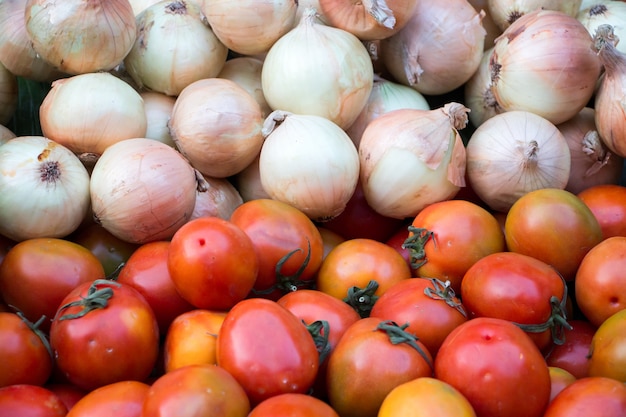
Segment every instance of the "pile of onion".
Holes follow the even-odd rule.
[[[570,16],[574,17],[578,14],[583,0],[491,0],[487,0],[489,12],[495,24],[503,31],[515,21],[524,15],[540,9],[558,11],[562,12]]]
[[[470,108],[469,119],[473,126],[477,127],[489,118],[504,111],[497,101],[493,93],[491,85],[490,62],[494,47],[485,50],[477,71],[472,76],[465,84],[463,88],[464,99],[466,106]]]
[[[143,91],[139,93],[143,100],[146,117],[146,132],[144,137],[157,140],[175,148],[175,144],[171,136],[168,125],[176,99],[175,97],[169,96],[162,93],[151,91]]]
[[[613,26],[615,35],[624,41],[617,43],[616,48],[623,53],[626,53],[626,2],[622,1],[608,0],[591,0],[589,5],[580,9],[576,17],[587,29],[592,36],[595,35],[597,28],[604,23]]]
[[[267,103],[263,91],[261,78],[263,63],[260,59],[248,56],[241,56],[232,58],[227,60],[217,77],[228,79],[235,82],[253,96],[259,104],[261,108],[264,117],[268,116],[272,110]]]
[[[228,179],[218,178],[213,178],[201,175],[197,177],[198,183],[196,193],[196,202],[190,220],[201,217],[218,217],[226,220],[230,219],[232,212],[244,202],[239,192],[235,187]]]

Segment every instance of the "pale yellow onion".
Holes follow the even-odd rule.
[[[190,219],[195,205],[197,181],[195,169],[173,148],[156,140],[145,138],[132,138],[109,146],[96,163],[91,174],[90,191],[94,219],[109,232],[118,238],[131,243],[142,244],[152,241],[169,239],[184,224]]]
[[[298,6],[297,0],[205,0],[201,2],[202,11],[216,35],[230,50],[245,55],[254,55],[267,52],[278,39],[293,28]]]
[[[0,125],[0,145],[1,145],[7,142],[7,141],[16,137],[15,133],[5,126],[4,125]]]
[[[226,220],[230,219],[232,212],[244,202],[238,191],[229,180],[221,178],[213,178],[200,175],[198,181],[195,206],[191,216],[191,220],[201,217],[218,217]]]
[[[120,79],[106,72],[77,75],[54,81],[40,108],[40,119],[42,131],[45,136],[65,146],[77,154],[102,154],[106,148],[115,143],[125,139],[146,136],[147,120],[143,100],[137,91]]]
[[[601,69],[600,60],[591,47],[592,39],[587,30],[577,19],[561,12],[546,10],[539,10],[524,15],[507,28],[496,41],[490,64],[492,90],[497,101],[505,111],[516,110],[530,111],[547,119],[554,124],[559,124],[571,118],[587,105],[593,94]]]
[[[26,5],[28,0],[4,0],[0,2],[0,26],[2,29],[0,32],[0,62],[10,71],[15,75],[40,82],[50,82],[57,78],[61,78],[64,74],[56,69],[50,64],[41,58],[34,50],[29,36],[26,29],[24,13]]]
[[[126,71],[140,87],[170,95],[177,96],[188,85],[195,81],[216,76],[222,68],[227,58],[228,49],[216,36],[204,20],[200,6],[192,1],[173,0],[159,2],[145,9],[136,17],[138,36],[132,48],[124,60]]]
[[[373,88],[365,107],[355,121],[346,131],[358,149],[362,134],[368,124],[381,115],[390,111],[403,108],[408,108],[424,110],[430,110],[429,104],[423,95],[409,87],[381,77],[375,74]]]
[[[22,136],[11,139],[0,148],[0,233],[16,242],[34,238],[56,238],[65,237],[77,229],[85,217],[89,208],[90,197],[89,192],[89,174],[77,156],[65,147],[41,136]]]
[[[241,196],[244,202],[256,199],[267,198],[271,198],[267,192],[263,189],[260,177],[259,165],[260,153],[246,168],[245,168],[233,177],[232,176],[233,183]]]
[[[603,65],[604,72],[594,99],[595,117],[595,123],[599,134],[604,143],[616,154],[622,157],[626,157],[626,55],[616,49],[613,27],[609,25],[600,25],[596,31],[595,40],[595,48]]]
[[[314,221],[329,220],[339,215],[345,208],[356,188],[359,174],[359,159],[357,150],[350,138],[339,126],[326,118],[314,115],[299,115],[278,110],[271,113],[266,120],[263,131],[266,138],[260,153],[259,170],[262,187],[272,199],[278,200],[298,208]]]
[[[135,15],[136,16],[144,10],[154,4],[164,0],[129,0],[130,3],[132,8]]]
[[[258,102],[245,90],[232,80],[218,78],[210,78],[197,81],[186,87],[176,99],[169,125],[171,135],[178,149],[187,157],[191,164],[203,174],[211,177],[222,178],[234,175],[249,165],[258,154],[263,142],[262,127],[264,119]]]
[[[381,41],[380,56],[385,66],[397,82],[410,86],[423,94],[432,95],[440,95],[450,92],[464,84],[477,69],[483,54],[486,32],[481,23],[484,13],[478,12],[465,0],[452,0],[435,2],[428,0],[418,0],[416,8],[411,18],[404,28],[394,35]]]
[[[320,5],[319,0],[298,0],[298,6],[296,12],[296,16],[294,26],[297,25],[305,14],[306,10],[311,9],[315,9],[317,12],[316,18],[319,23],[328,25],[328,21],[322,14],[320,10]]]
[[[511,111],[495,115],[480,125],[471,136],[466,146],[467,164],[467,178],[476,195],[494,211],[507,212],[513,203],[523,195],[531,191],[543,188],[555,188],[564,189],[568,181],[571,167],[571,157],[567,142],[557,127],[546,119],[533,113],[525,111]]]
[[[28,0],[25,9],[25,25],[34,49],[42,58],[60,71],[70,74],[80,74],[113,69],[122,61],[131,48],[137,35],[135,16],[128,0]]]
[[[515,21],[524,15],[539,9],[559,11],[564,13],[572,17],[576,17],[583,0],[487,0],[488,9],[496,25],[503,31]]]
[[[359,147],[360,167],[360,177],[365,197],[369,205],[380,214],[389,217],[402,219],[414,216],[429,204],[453,198],[465,184],[465,149],[458,130],[463,129],[468,123],[467,113],[469,109],[458,103],[451,102],[432,110],[398,109],[382,115],[369,124],[363,133]]]
[[[503,32],[496,24],[490,14],[488,7],[488,0],[468,0],[471,5],[479,12],[482,10],[485,13],[481,22],[486,32],[486,35],[484,41],[484,49],[486,50],[492,48],[494,44],[495,39]]]
[[[0,63],[0,124],[7,124],[11,119],[16,111],[18,99],[18,78]]]
[[[217,77],[228,79],[235,82],[242,87],[256,99],[260,106],[264,117],[267,117],[272,110],[267,103],[263,93],[261,78],[263,63],[261,59],[248,56],[241,56],[232,58],[227,60]]]
[[[586,106],[575,116],[569,120],[556,126],[567,141],[570,150],[571,160],[570,175],[565,190],[576,194],[591,186],[605,184],[619,184],[624,164],[624,159],[610,151],[602,141],[598,134],[595,124],[595,109]]]
[[[463,88],[464,102],[467,107],[471,110],[469,114],[469,119],[473,126],[477,127],[489,118],[504,111],[495,98],[491,86],[490,62],[492,53],[494,48],[492,47],[485,51],[479,67],[472,77],[466,82]]]
[[[359,1],[349,0],[318,0],[320,13],[325,16],[329,25],[348,31],[362,40],[377,40],[386,38],[396,33],[404,27],[411,17],[416,7],[417,0],[363,0]]]
[[[614,34],[623,41],[617,43],[616,47],[621,53],[626,53],[626,2],[613,0],[596,0],[585,8],[581,8],[576,18],[584,25],[592,36],[594,36],[597,28],[604,23],[613,26]]]
[[[176,99],[177,98],[165,94],[151,91],[141,91],[139,95],[143,98],[146,115],[147,128],[144,137],[157,140],[175,148],[175,144],[171,136],[168,125]]]
[[[315,11],[309,8],[306,14],[297,26],[278,40],[271,48],[265,57],[262,73],[262,86],[265,98],[272,109],[285,111],[297,114],[314,115],[325,117],[344,129],[352,124],[366,104],[373,84],[373,69],[371,59],[365,47],[357,37],[343,30],[315,22]]]

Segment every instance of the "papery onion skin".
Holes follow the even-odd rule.
[[[132,8],[135,15],[136,16],[144,10],[154,4],[164,0],[129,0],[130,3]]]
[[[27,239],[48,237],[59,238],[64,237],[76,230],[83,221],[89,208],[89,174],[79,159],[68,149],[46,138],[39,136],[21,136],[12,139],[0,147],[0,229],[1,234],[15,241],[22,241]]]
[[[465,104],[470,108],[469,119],[473,126],[477,127],[489,118],[497,114],[504,112],[504,110],[498,103],[491,88],[491,80],[490,67],[491,55],[493,51],[493,47],[485,51],[479,67],[472,77],[466,82],[463,88],[463,92]]]
[[[260,106],[263,113],[264,118],[268,116],[272,110],[267,103],[263,93],[261,77],[263,63],[262,59],[246,56],[232,58],[227,60],[217,77],[228,79],[235,82],[246,90],[256,99]]]
[[[10,121],[14,114],[17,107],[18,95],[18,84],[17,77],[9,71],[0,63],[0,124],[5,125]]]
[[[260,153],[259,154],[254,160],[254,161],[232,178],[233,183],[241,196],[244,202],[256,199],[266,198],[267,199],[271,198],[267,192],[263,189],[260,177],[259,165]]]
[[[239,192],[235,187],[228,179],[207,177],[200,174],[198,177],[198,184],[196,194],[196,202],[190,220],[201,217],[218,217],[225,220],[229,220],[233,212],[239,205],[243,204],[243,199]]]
[[[171,136],[168,125],[176,99],[175,97],[164,95],[166,94],[150,91],[143,91],[139,93],[143,100],[146,116],[147,127],[144,137],[157,140],[175,148],[175,144]]]
[[[538,9],[552,10],[562,12],[570,16],[575,17],[580,9],[583,0],[491,0],[487,0],[488,9],[496,25],[503,31],[515,21],[525,14],[532,12]]]
[[[90,192],[94,219],[113,235],[120,239],[130,243],[141,244],[153,241],[170,239],[177,230],[190,219],[195,205],[197,183],[195,170],[191,166],[176,150],[167,145],[155,140],[146,138],[132,138],[117,143],[108,148],[97,161],[92,171],[90,183]]]
[[[622,1],[608,0],[596,0],[590,2],[589,6],[580,9],[576,17],[587,29],[592,37],[594,36],[598,27],[603,24],[608,24],[613,26],[615,35],[620,39],[625,40],[622,42],[617,42],[616,49],[623,53],[626,53],[626,2]]]
[[[9,140],[16,137],[15,133],[8,128],[3,125],[0,125],[0,145],[4,144],[5,143]]]
[[[492,48],[494,44],[495,39],[503,32],[496,24],[491,16],[488,6],[488,0],[468,0],[471,5],[475,8],[477,12],[484,11],[485,14],[481,22],[486,32],[484,43],[484,49],[486,50]]]
[[[25,9],[25,24],[34,49],[43,59],[59,70],[72,75],[111,70],[121,62],[130,50],[136,38],[136,25],[135,16],[128,0],[28,0]]]

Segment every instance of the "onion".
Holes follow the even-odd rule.
[[[274,43],[294,26],[298,4],[297,0],[210,0],[201,2],[202,11],[216,35],[230,50],[245,55],[254,55],[267,52]]]
[[[145,135],[143,137],[160,141],[175,148],[175,144],[171,136],[168,125],[176,99],[176,98],[161,93],[149,91],[143,91],[139,93],[143,100],[146,117],[147,126]]]
[[[414,11],[418,0],[364,0],[360,1],[348,0],[318,0],[320,10],[323,16],[326,16],[329,25],[348,31],[362,40],[377,40],[386,38],[396,33],[406,25]]]
[[[591,47],[592,39],[585,27],[575,18],[560,12],[548,10],[538,10],[522,16],[506,29],[496,41],[490,64],[492,90],[497,101],[505,111],[516,110],[530,111],[547,119],[554,124],[559,124],[571,118],[587,105],[593,94],[601,69],[600,60]]]
[[[0,146],[7,142],[7,141],[16,137],[16,135],[8,128],[2,125],[0,125]]]
[[[263,131],[266,138],[260,153],[259,170],[262,187],[272,199],[278,200],[298,208],[314,221],[322,221],[334,218],[344,210],[356,188],[359,174],[359,159],[356,147],[345,132],[337,125],[326,118],[314,115],[298,115],[281,111],[273,111],[265,121]]]
[[[373,83],[373,69],[371,59],[365,47],[357,37],[343,30],[314,22],[315,10],[309,8],[299,24],[275,43],[266,55],[262,71],[262,86],[265,98],[271,108],[297,114],[314,115],[325,117],[345,129],[353,123],[367,102]]]
[[[247,167],[232,178],[234,186],[236,187],[244,202],[256,199],[263,199],[261,198],[269,199],[271,198],[267,192],[263,189],[260,176],[259,165],[260,153]]]
[[[619,184],[624,164],[624,159],[610,152],[599,136],[595,124],[595,109],[586,106],[575,116],[569,120],[557,126],[567,142],[570,150],[571,160],[571,167],[569,179],[565,189],[576,194],[591,186],[606,184]]]
[[[424,110],[430,110],[429,104],[422,94],[407,86],[385,79],[378,75],[374,75],[374,80],[373,87],[368,100],[364,108],[355,121],[346,131],[358,149],[362,134],[368,124],[373,120],[383,114],[393,110],[405,108]]]
[[[263,117],[259,104],[249,93],[233,81],[220,78],[210,78],[197,81],[186,87],[176,99],[169,125],[171,135],[179,150],[187,157],[191,164],[203,174],[211,177],[222,178],[234,175],[250,164],[260,151],[263,141],[262,129]]]
[[[485,51],[479,67],[472,77],[465,83],[463,92],[465,105],[470,108],[469,119],[473,126],[477,127],[489,118],[504,111],[495,98],[491,86],[490,60],[494,48],[492,47]]]
[[[226,220],[230,219],[231,215],[235,208],[242,204],[243,200],[237,189],[227,179],[206,177],[201,175],[198,179],[198,184],[194,209],[191,216],[191,220],[201,217],[218,217]]]
[[[0,234],[16,241],[42,237],[56,238],[65,237],[77,229],[85,217],[89,208],[90,197],[89,192],[89,174],[79,159],[68,149],[46,138],[39,136],[20,136],[10,140],[0,147],[0,204]]]
[[[141,12],[136,18],[138,35],[130,51],[124,60],[126,71],[140,87],[170,95],[177,96],[188,85],[197,80],[214,77],[219,73],[227,58],[228,49],[215,35],[209,26],[204,22],[200,6],[193,1],[174,0],[158,2]]]
[[[504,30],[522,16],[540,9],[558,11],[562,12],[572,17],[576,17],[582,3],[582,0],[487,0],[489,12],[496,25],[502,30]]]
[[[141,244],[153,241],[170,239],[177,230],[190,219],[196,202],[197,174],[187,161],[175,150],[169,146],[155,140],[144,138],[132,138],[109,146],[96,163],[91,174],[90,191],[94,219],[113,235],[122,240],[132,243]]]
[[[601,79],[595,97],[594,105],[595,109],[595,123],[600,137],[610,150],[622,157],[626,157],[626,54],[617,50],[615,44],[618,40],[615,36],[612,25],[600,25],[596,31],[594,47],[597,51],[604,68],[604,73]]]
[[[555,188],[564,189],[568,181],[571,167],[571,157],[567,142],[557,127],[546,119],[533,113],[525,111],[510,111],[493,116],[480,125],[471,136],[467,144],[467,180],[477,196],[492,209],[496,211],[506,212],[517,199],[528,192],[543,188]]]
[[[268,116],[272,111],[267,102],[263,93],[261,77],[263,61],[257,58],[246,56],[237,57],[227,60],[217,77],[228,79],[235,82],[251,94],[260,105],[264,118]]]
[[[71,74],[79,74],[111,70],[122,62],[134,43],[137,34],[135,16],[128,0],[28,0],[25,7],[25,19],[26,29],[36,52],[46,61],[59,70]]]
[[[142,98],[132,87],[118,78],[105,72],[78,75],[54,81],[40,108],[40,121],[43,135],[61,144],[78,154],[91,154],[97,156],[103,153],[107,147],[121,140],[138,137],[144,137],[147,127],[147,118]]]
[[[450,102],[439,108],[431,110],[399,109],[384,114],[371,122],[363,133],[359,149],[361,182],[366,200],[375,211],[384,216],[401,219],[414,216],[427,205],[454,197],[465,184],[465,149],[458,131],[466,126],[468,121],[467,113],[469,109],[458,103]]]
[[[18,84],[17,77],[9,71],[0,63],[0,124],[7,124],[13,117],[17,107],[18,95]]]
[[[576,17],[587,29],[592,36],[594,36],[598,27],[603,24],[608,24],[614,27],[614,32],[618,39],[625,40],[622,42],[618,42],[616,47],[621,53],[626,53],[626,2],[611,0],[594,0],[586,8],[581,8]]]
[[[144,10],[149,7],[163,0],[129,0],[130,3],[132,8],[135,15],[136,16]]]
[[[298,6],[296,12],[296,20],[295,18],[294,26],[299,23],[303,16],[307,14],[307,10],[313,9],[317,11],[316,16],[317,21],[322,24],[329,25],[328,21],[322,14],[320,10],[320,4],[319,0],[298,0]]]
[[[488,6],[488,0],[468,0],[469,2],[478,12],[483,11],[484,15],[481,22],[486,32],[484,43],[484,49],[486,50],[492,48],[494,44],[495,39],[503,32],[496,24],[491,16]]]
[[[450,92],[464,84],[477,69],[483,54],[486,32],[481,23],[484,13],[479,13],[465,0],[432,1],[426,0],[418,0],[414,13],[404,28],[394,35],[381,41],[380,56],[385,66],[398,82],[412,87],[421,93],[429,95],[440,95]]]

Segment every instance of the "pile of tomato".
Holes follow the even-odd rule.
[[[626,188],[620,185],[598,185],[576,195],[560,189],[541,189],[522,196],[507,213],[495,213],[470,194],[430,205],[412,219],[400,220],[383,217],[368,207],[359,188],[340,217],[318,225],[296,208],[270,199],[246,200],[229,218],[203,217],[184,224],[170,240],[134,245],[120,240],[89,220],[68,238],[43,238],[14,242],[2,238],[0,250],[0,416],[130,416],[225,417],[330,416],[553,417],[626,415]]]

